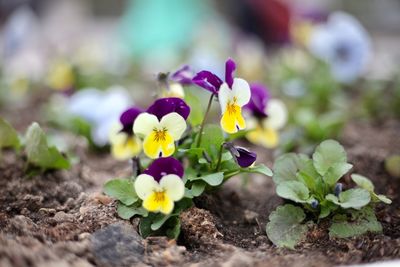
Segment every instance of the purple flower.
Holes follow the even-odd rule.
[[[264,118],[268,116],[266,112],[267,102],[268,102],[270,98],[270,94],[267,88],[263,85],[259,83],[254,83],[250,85],[251,95],[251,97],[249,103],[244,107],[252,113],[252,115],[258,118]]]
[[[243,168],[246,168],[250,166],[255,162],[257,157],[256,153],[252,152],[247,149],[243,147],[237,146],[230,142],[226,142],[224,145],[227,150],[232,154],[232,156],[238,165]]]
[[[190,113],[190,108],[185,102],[185,101],[179,98],[171,97],[173,98],[162,98],[157,100],[148,108],[147,112],[154,115],[161,121],[162,117],[170,113],[175,112],[182,116],[185,120],[186,120]]]
[[[171,80],[172,80],[183,85],[189,85],[193,84],[192,77],[193,77],[193,73],[188,65],[185,65],[179,69],[171,75]]]
[[[128,135],[132,135],[133,133],[133,126],[134,122],[138,116],[140,114],[143,112],[142,110],[136,107],[131,107],[122,113],[120,117],[120,121],[123,127],[121,131],[127,133]]]
[[[143,173],[151,176],[158,182],[160,181],[162,177],[167,175],[170,174],[174,174],[182,178],[184,173],[184,170],[182,165],[179,161],[172,157],[168,157],[164,158],[159,158],[153,161],[150,165]]]
[[[209,71],[203,70],[195,75],[195,77],[193,77],[193,83],[211,92],[212,93],[217,95],[220,88],[223,83],[222,79],[220,78],[216,75]],[[233,84],[234,79],[233,74],[236,68],[236,64],[235,63],[232,59],[228,59],[226,62],[225,67],[225,81],[231,89]]]

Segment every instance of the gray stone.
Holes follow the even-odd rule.
[[[99,230],[94,233],[91,238],[91,248],[96,264],[100,266],[111,266],[109,267],[118,266],[132,266],[136,264],[142,263],[144,255],[144,249],[143,240],[130,224],[116,223]]]

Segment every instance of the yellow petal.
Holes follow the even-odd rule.
[[[173,139],[171,135],[167,132],[165,138],[165,140],[161,142],[161,146],[162,156],[165,157],[171,156],[174,153],[175,149],[175,144]]]
[[[156,141],[156,135],[155,131],[152,131],[145,139],[143,145],[143,149],[145,154],[150,158],[154,159],[159,157],[160,152],[161,148],[161,144],[160,143]]]
[[[141,151],[141,141],[137,138],[133,136],[129,137],[127,137],[124,142],[122,142],[112,143],[112,154],[116,159],[123,160],[129,159],[133,157],[138,155]]]
[[[246,136],[247,139],[254,144],[263,146],[264,147],[269,148],[273,148],[277,146],[279,142],[279,136],[277,131],[273,129],[269,128],[264,129],[258,126],[256,129],[248,133]]]
[[[173,202],[165,192],[154,192],[148,196],[143,202],[143,207],[147,210],[151,212],[156,212],[160,211],[165,214],[168,214],[172,212],[174,206]]]
[[[167,132],[165,132],[161,139],[160,134],[157,134],[157,131],[154,131],[145,138],[143,146],[144,152],[147,156],[154,159],[159,157],[161,152],[161,157],[167,157],[173,154],[175,150],[175,146],[174,141],[171,135]]]
[[[241,113],[241,107],[235,104],[230,104],[228,103],[224,113],[223,114],[222,118],[220,123],[223,130],[228,133],[232,134],[237,132],[239,127],[240,130],[245,128],[246,126],[245,121]]]

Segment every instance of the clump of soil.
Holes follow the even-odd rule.
[[[68,171],[47,172],[29,178],[24,173],[24,160],[13,152],[7,151],[3,153],[0,165],[0,257],[0,266],[139,266],[189,265],[196,262],[200,266],[216,265],[233,266],[329,266],[400,258],[400,182],[385,172],[383,163],[386,157],[400,151],[399,135],[400,122],[389,121],[383,125],[377,126],[361,123],[352,123],[346,128],[340,142],[344,144],[355,172],[368,176],[375,183],[377,192],[388,195],[393,201],[393,205],[378,205],[377,216],[383,227],[383,234],[370,234],[348,239],[330,239],[328,233],[329,223],[325,222],[311,229],[306,239],[294,251],[276,248],[268,239],[265,233],[265,226],[270,212],[283,202],[275,193],[274,185],[271,178],[255,175],[247,177],[236,177],[227,182],[221,190],[195,199],[195,206],[181,214],[182,233],[178,243],[162,237],[150,237],[144,240],[137,234],[137,218],[126,222],[116,215],[116,202],[101,194],[103,183],[108,179],[130,173],[129,164],[115,162],[109,155],[88,153],[77,148],[80,162]],[[272,152],[252,147],[258,152],[259,161],[271,167],[273,160]],[[351,180],[346,177],[346,184],[351,184]]]

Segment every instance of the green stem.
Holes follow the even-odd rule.
[[[219,152],[219,156],[217,164],[215,170],[215,172],[218,172],[219,170],[222,158],[222,155],[224,144],[225,143],[221,144]]]
[[[234,171],[224,174],[224,180],[226,180],[240,173],[241,172],[240,169],[235,171]]]
[[[202,135],[205,124],[205,122],[208,116],[208,114],[210,110],[212,102],[214,95],[215,94],[211,94],[211,96],[209,100],[207,108],[202,122],[200,127],[199,136],[197,140],[196,147],[200,147]]]

